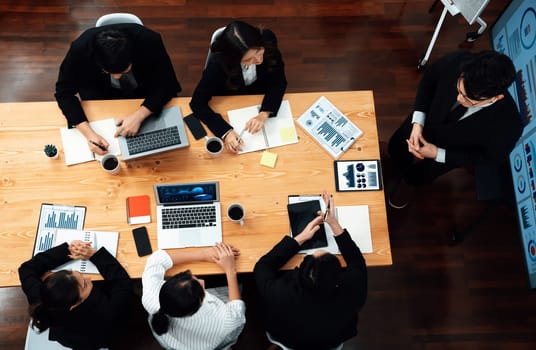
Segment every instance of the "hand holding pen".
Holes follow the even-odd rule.
[[[326,210],[323,217],[325,223],[329,225],[335,237],[343,233],[343,229],[340,225],[336,217],[335,212],[335,207],[334,203],[333,196],[324,190],[322,194],[323,199],[326,204]]]
[[[100,137],[96,138],[93,138],[89,140],[90,148],[91,151],[97,154],[102,155],[106,154],[108,150],[108,144],[105,140]]]

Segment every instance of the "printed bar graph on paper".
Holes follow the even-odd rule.
[[[58,205],[42,203],[41,208],[38,226],[34,248],[34,255],[51,248],[54,246],[55,235],[56,229],[83,229],[86,208],[81,206]]]

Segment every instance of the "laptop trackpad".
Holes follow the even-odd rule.
[[[199,229],[189,229],[191,228],[184,230],[179,230],[179,238],[181,246],[200,246],[201,242],[200,241],[201,230]]]

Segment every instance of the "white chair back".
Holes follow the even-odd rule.
[[[101,16],[96,22],[96,27],[107,25],[123,23],[133,23],[143,25],[143,24],[140,18],[133,14],[127,13],[111,13]]]

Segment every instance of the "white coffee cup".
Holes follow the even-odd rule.
[[[211,157],[216,157],[220,156],[223,151],[224,146],[223,142],[220,138],[216,137],[206,137],[205,148]]]
[[[240,225],[244,225],[245,209],[241,204],[237,203],[232,203],[227,209],[227,215],[230,221],[240,223]]]
[[[102,157],[101,161],[100,162],[103,169],[110,174],[117,174],[120,170],[120,163],[118,158],[116,155],[109,153]]]

